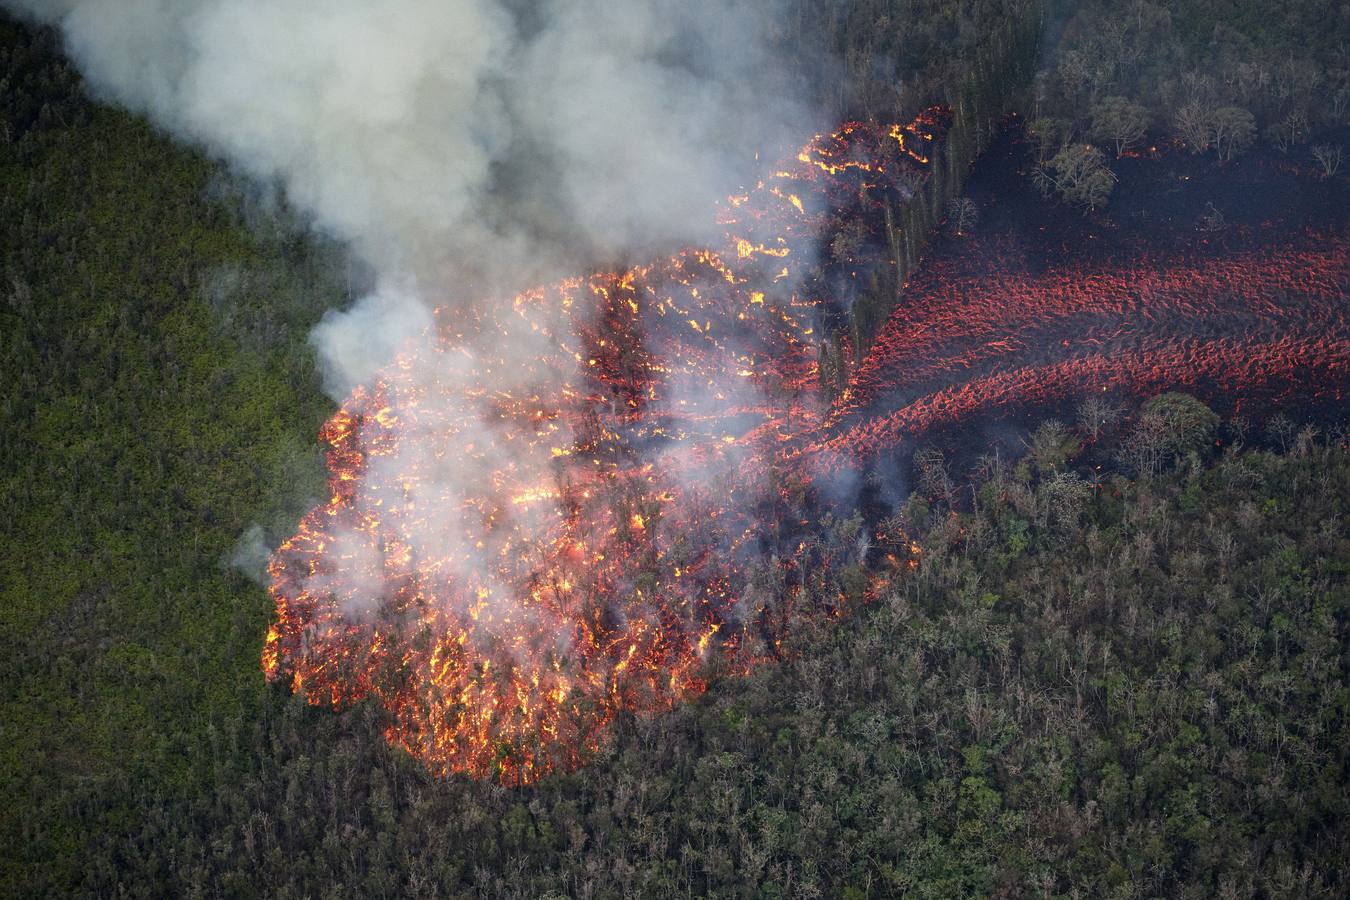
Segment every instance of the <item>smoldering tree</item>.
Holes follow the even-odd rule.
[[[950,505],[954,491],[954,483],[948,470],[945,459],[941,451],[934,448],[924,448],[915,453],[913,463],[918,479],[918,485],[921,492],[928,497],[940,499]]]
[[[974,201],[966,197],[958,197],[949,201],[947,208],[948,224],[949,230],[956,235],[967,235],[977,226],[979,219],[979,210]]]
[[[867,228],[861,219],[852,219],[840,228],[831,241],[830,246],[831,255],[834,260],[842,264],[847,264],[856,258],[867,237]]]
[[[1050,419],[1038,426],[1025,443],[1030,457],[1038,472],[1044,475],[1060,470],[1082,449],[1082,443],[1060,420]]]

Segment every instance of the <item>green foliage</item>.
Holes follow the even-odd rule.
[[[1124,97],[1110,96],[1095,103],[1092,108],[1092,135],[1096,140],[1109,141],[1114,145],[1117,157],[1122,156],[1126,151],[1139,144],[1146,135],[1150,118],[1148,109]]]
[[[85,879],[90,835],[138,820],[127,785],[145,780],[166,794],[200,784],[202,760],[184,755],[209,721],[253,712],[262,686],[257,657],[270,606],[263,590],[228,567],[238,538],[252,522],[273,535],[285,534],[308,499],[325,490],[313,436],[328,411],[304,336],[321,311],[343,297],[332,276],[341,256],[273,218],[273,238],[260,238],[244,222],[259,213],[216,166],[154,134],[142,120],[89,105],[52,35],[0,22],[7,88],[0,95],[0,276],[0,672],[6,691],[0,705],[0,788],[7,799],[0,814],[0,884],[62,894]]]
[[[1120,478],[1069,533],[1014,513],[1015,491],[972,513],[934,515],[918,570],[894,575],[875,603],[844,620],[807,612],[790,635],[788,659],[718,683],[701,699],[651,719],[625,719],[592,766],[523,789],[455,778],[438,782],[383,740],[376,712],[367,706],[339,715],[313,710],[280,691],[269,694],[254,722],[237,717],[185,748],[204,762],[194,796],[175,799],[138,786],[141,814],[100,837],[84,887],[106,894],[118,883],[134,894],[225,893],[240,887],[262,896],[398,894],[656,896],[896,895],[1208,896],[1214,893],[1341,895],[1348,884],[1350,723],[1342,713],[1350,664],[1345,642],[1350,624],[1350,531],[1341,512],[1350,500],[1350,453],[1333,442],[1288,455],[1228,454],[1197,475],[1179,470],[1136,485]],[[840,586],[823,582],[800,599],[804,610],[821,609]],[[856,520],[844,519],[823,539],[841,546],[856,539]],[[1027,486],[1036,496],[1067,473],[1050,471]]]
[[[1070,144],[1061,149],[1044,165],[1037,168],[1036,172],[1045,193],[1053,193],[1066,202],[1079,206],[1089,211],[1105,207],[1114,188],[1116,177],[1106,164],[1105,157],[1100,149],[1090,145]]]
[[[1166,449],[1180,455],[1207,450],[1211,443],[1214,432],[1220,422],[1219,416],[1200,400],[1191,395],[1179,392],[1170,392],[1156,396],[1145,403],[1142,410],[1143,415],[1159,417],[1165,427],[1164,437]]]
[[[1037,161],[1042,164],[1070,142],[1072,134],[1072,124],[1068,119],[1044,116],[1030,120],[1026,126],[1026,132],[1035,143]]]
[[[1288,454],[1225,455],[1206,469],[1212,416],[1184,398],[1153,401],[1162,448],[1147,480],[1091,487],[1068,468],[1078,445],[1064,427],[1041,429],[1030,461],[975,488],[979,511],[951,515],[952,475],[932,455],[899,519],[924,548],[915,571],[895,572],[874,603],[841,622],[824,611],[867,595],[869,573],[860,564],[807,573],[778,664],[715,683],[707,696],[659,717],[621,720],[592,767],[526,788],[433,777],[386,742],[372,707],[331,715],[263,684],[257,660],[270,605],[262,589],[228,567],[238,536],[253,522],[280,536],[323,485],[313,437],[327,411],[305,339],[310,324],[350,293],[341,253],[235,189],[216,165],[153,134],[142,120],[89,105],[51,35],[0,22],[0,355],[0,640],[3,644],[0,891],[13,896],[597,896],[1344,895],[1350,888],[1347,685],[1350,465],[1344,448],[1279,433]],[[1017,3],[925,3],[837,4],[784,18],[785,43],[815,34],[853,52],[840,104],[884,114],[953,92],[955,115],[940,192],[951,195],[1023,78],[1038,42],[1002,26]],[[1212,4],[1187,4],[1171,21],[1144,2],[1109,47],[1110,86],[1157,110],[1182,57],[1215,34],[1217,51],[1306,20],[1304,6],[1261,19],[1243,2],[1223,21]],[[892,243],[912,270],[936,195],[898,210]],[[865,542],[857,518],[845,518],[818,538],[839,559]],[[766,603],[787,599],[779,570],[772,566]],[[1309,96],[1296,66],[1287,72],[1288,97]],[[1195,452],[1196,464],[1168,472],[1168,455]],[[1246,107],[1265,118],[1266,95],[1256,89]],[[1306,36],[1311,53],[1327,47],[1326,34]]]
[[[1044,475],[1060,470],[1082,450],[1082,441],[1060,421],[1051,419],[1043,423],[1035,429],[1027,442],[1028,456],[1039,472]]]
[[[1059,42],[1047,56],[1040,78],[1038,115],[1068,120],[1079,133],[1090,125],[1097,140],[1116,142],[1118,155],[1152,122],[1164,127],[1198,153],[1214,148],[1222,161],[1233,158],[1247,149],[1258,130],[1283,151],[1307,140],[1311,132],[1340,128],[1350,107],[1350,71],[1343,48],[1350,18],[1343,4],[1312,0],[1272,5],[1256,0],[1194,0],[1172,5],[1149,0],[1122,2],[1091,1],[1055,4],[1064,19]]]
[[[1214,110],[1209,119],[1210,143],[1215,149],[1220,161],[1228,161],[1248,149],[1253,142],[1256,132],[1256,124],[1251,112],[1233,105]]]

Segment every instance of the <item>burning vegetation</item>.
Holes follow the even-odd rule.
[[[861,229],[846,255],[825,265],[833,277],[851,279],[882,261],[884,206],[904,201],[923,179],[926,154],[945,118],[933,109],[906,126],[878,129],[854,123],[812,141],[793,160],[723,208],[724,247],[686,251],[658,263],[524,293],[492,315],[470,321],[443,310],[435,330],[367,388],[357,390],[323,429],[332,477],[330,501],[310,512],[270,566],[278,615],[265,644],[263,666],[315,702],[338,706],[370,695],[391,714],[390,736],[437,769],[526,780],[585,759],[618,709],[651,712],[704,689],[711,654],[739,669],[770,656],[791,604],[784,597],[755,602],[745,589],[749,568],[769,565],[790,576],[808,546],[795,532],[791,485],[802,478],[775,466],[782,449],[821,426],[828,408],[817,365],[822,324],[839,310],[826,308],[815,251],[820,236],[844,217]]]
[[[1092,394],[1222,386],[1235,399],[1290,391],[1338,397],[1350,378],[1344,295],[1350,261],[1343,232],[1294,234],[1275,248],[1239,250],[1217,260],[1140,244],[1122,257],[1028,267],[1017,244],[979,241],[917,272],[874,341],[840,338],[849,304],[900,282],[894,210],[925,189],[949,116],[934,108],[907,125],[879,128],[854,123],[816,139],[752,190],[730,198],[719,215],[727,237],[720,247],[688,250],[656,263],[531,291],[479,318],[442,310],[436,327],[327,422],[331,498],[309,513],[269,566],[278,616],[266,639],[262,666],[316,704],[346,705],[369,696],[388,713],[388,736],[438,771],[498,776],[518,784],[586,760],[618,712],[652,713],[704,690],[712,670],[742,671],[776,655],[800,584],[812,569],[863,562],[869,534],[849,548],[815,540],[810,484],[938,429]],[[902,535],[875,535],[898,571],[919,551]]]

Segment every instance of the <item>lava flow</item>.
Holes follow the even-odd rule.
[[[435,328],[365,389],[358,389],[322,430],[330,446],[331,500],[310,512],[270,563],[278,616],[264,647],[263,667],[317,703],[345,704],[369,695],[391,714],[390,736],[439,770],[501,775],[520,782],[586,758],[617,710],[654,711],[703,689],[710,650],[739,668],[770,654],[786,605],[749,603],[744,594],[745,571],[759,560],[790,568],[801,550],[783,528],[786,476],[767,465],[782,443],[820,423],[827,408],[816,375],[822,303],[798,290],[822,232],[841,211],[877,224],[884,203],[905,201],[922,178],[922,160],[946,117],[935,109],[903,128],[880,130],[854,124],[813,140],[793,161],[723,208],[724,247],[687,251],[653,265],[576,280],[520,295],[507,307],[471,320],[443,310]]]
[[[1187,390],[1234,408],[1250,400],[1290,399],[1339,402],[1350,382],[1350,325],[1345,290],[1350,281],[1350,243],[1343,232],[1307,231],[1274,245],[1232,250],[1216,259],[1142,247],[1090,264],[1071,257],[1058,266],[1034,273],[1012,262],[1020,255],[1007,243],[993,239],[927,265],[907,288],[905,302],[886,322],[868,355],[827,417],[827,426],[804,437],[799,451],[817,470],[851,466],[941,426],[960,425],[978,417],[1019,414],[1029,407],[1052,408],[1085,393],[1110,391],[1141,398],[1168,390]]]
[[[1291,237],[1280,246],[1210,259],[1149,250],[1089,266],[1071,258],[1044,272],[1018,268],[996,238],[924,266],[837,399],[820,389],[821,336],[869,274],[890,263],[884,221],[922,185],[947,113],[936,109],[890,129],[851,124],[810,142],[795,159],[722,208],[723,243],[626,271],[570,280],[476,315],[440,310],[436,325],[366,387],[356,390],[322,430],[329,452],[331,498],[308,514],[269,565],[277,614],[263,649],[263,668],[314,703],[341,706],[369,697],[388,713],[388,736],[437,770],[528,782],[553,769],[577,766],[596,750],[618,712],[652,713],[703,690],[713,667],[740,671],[773,656],[807,573],[858,559],[859,550],[817,541],[797,486],[919,438],[931,429],[1102,389],[1140,392],[1214,384],[1246,396],[1294,390],[1339,394],[1350,381],[1350,331],[1344,311],[1348,251],[1344,232]],[[819,255],[821,238],[847,225],[861,235],[851,255]]]

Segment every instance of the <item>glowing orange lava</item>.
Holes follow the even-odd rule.
[[[309,513],[269,566],[278,617],[266,640],[262,665],[271,678],[285,677],[314,703],[342,705],[369,695],[392,716],[389,736],[437,769],[526,780],[586,758],[620,708],[649,713],[704,689],[709,654],[738,669],[768,655],[787,606],[765,609],[745,601],[746,569],[757,563],[792,568],[803,547],[777,558],[775,521],[785,516],[786,475],[765,464],[784,442],[817,426],[827,408],[816,378],[822,301],[797,290],[831,211],[861,203],[877,208],[923,178],[916,160],[943,117],[931,110],[912,129],[885,131],[854,124],[812,141],[791,165],[724,207],[725,247],[684,251],[668,260],[618,274],[602,274],[523,294],[492,315],[473,320],[442,310],[436,328],[368,386],[355,392],[321,432],[330,447],[331,499]]]
[[[1214,383],[1239,392],[1341,391],[1350,381],[1344,290],[1349,256],[1344,234],[1308,235],[1280,247],[1217,259],[1137,259],[1033,273],[997,263],[1016,248],[992,245],[923,268],[837,400],[821,392],[818,360],[831,302],[819,286],[849,271],[887,263],[882,210],[921,187],[946,114],[932,109],[907,126],[879,129],[853,123],[810,142],[795,159],[720,211],[726,241],[625,272],[570,280],[474,316],[441,310],[436,327],[334,414],[320,435],[329,445],[330,499],[310,512],[269,565],[277,614],[263,650],[263,668],[317,704],[340,706],[370,697],[389,714],[388,736],[438,771],[498,776],[519,784],[582,763],[598,747],[619,710],[651,713],[704,690],[712,666],[738,671],[773,657],[804,573],[834,564],[814,541],[795,486],[903,444],[932,429],[996,411],[1114,387],[1137,393]],[[866,231],[857,265],[821,260],[817,244],[848,215]],[[896,537],[896,552],[917,558],[918,547]]]
[[[1350,282],[1350,243],[1343,232],[1304,232],[1273,246],[1239,250],[1218,258],[1188,257],[1184,252],[1162,257],[1143,251],[1092,264],[1070,257],[1062,267],[1032,273],[1007,262],[1019,257],[1014,247],[994,240],[928,263],[907,290],[904,304],[891,315],[821,429],[802,439],[796,452],[818,471],[852,466],[938,426],[958,424],[978,416],[1035,405],[1047,407],[1090,391],[1121,390],[1135,397],[1175,389],[1213,395],[1229,403],[1294,394],[1303,400],[1340,399],[1350,382],[1350,313],[1344,290]]]

